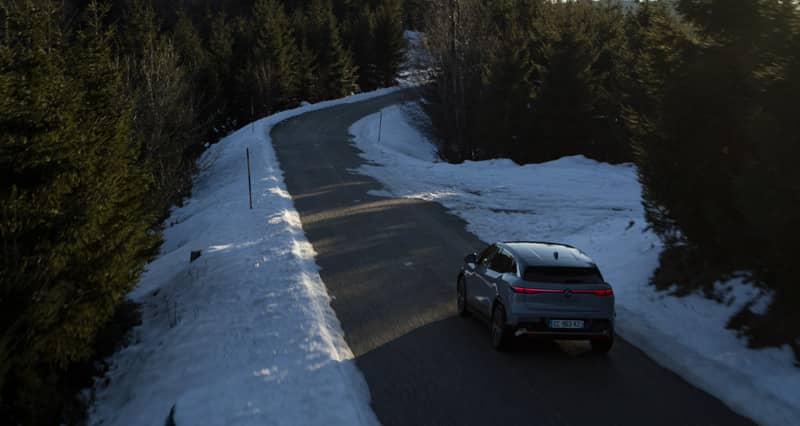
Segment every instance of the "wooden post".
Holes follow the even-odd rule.
[[[250,209],[253,209],[252,189],[251,178],[250,161],[249,148],[249,146],[246,150],[247,165],[248,181],[249,201]]]
[[[379,130],[378,141],[380,144],[381,139],[382,127],[382,112],[383,110],[380,111],[379,122]]]

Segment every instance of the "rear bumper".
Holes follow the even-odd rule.
[[[613,333],[610,328],[599,332],[589,331],[575,331],[553,330],[544,331],[536,330],[529,330],[525,328],[517,328],[514,333],[515,336],[524,336],[543,337],[561,340],[574,340],[597,339],[610,338]]]
[[[613,336],[614,322],[613,317],[588,318],[579,316],[572,316],[568,319],[576,319],[584,321],[584,328],[580,329],[553,329],[548,326],[549,319],[563,319],[563,317],[553,318],[548,317],[518,321],[514,324],[511,324],[515,336],[535,336],[556,339],[569,340],[598,339],[609,338]]]

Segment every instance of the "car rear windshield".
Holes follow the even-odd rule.
[[[527,281],[536,282],[554,283],[575,284],[596,284],[603,283],[603,279],[597,268],[569,267],[530,267],[525,270],[523,278]]]

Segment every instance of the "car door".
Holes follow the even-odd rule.
[[[467,297],[469,304],[479,312],[483,314],[487,314],[490,307],[486,305],[491,302],[487,302],[485,288],[486,286],[484,277],[492,259],[498,251],[497,245],[491,245],[479,255],[476,267],[472,273],[465,273],[465,279],[467,287]]]
[[[515,263],[513,257],[507,251],[500,249],[492,259],[489,266],[483,275],[483,279],[484,287],[483,292],[488,302],[487,312],[491,309],[491,305],[498,293],[498,286],[504,285],[505,274],[515,272]]]

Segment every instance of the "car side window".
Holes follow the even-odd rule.
[[[478,259],[478,263],[488,267],[490,262],[495,254],[497,253],[498,249],[496,245],[492,245],[485,249]]]
[[[513,257],[512,257],[506,253],[501,251],[491,260],[491,269],[496,272],[505,273],[515,272],[513,268],[514,262]]]

